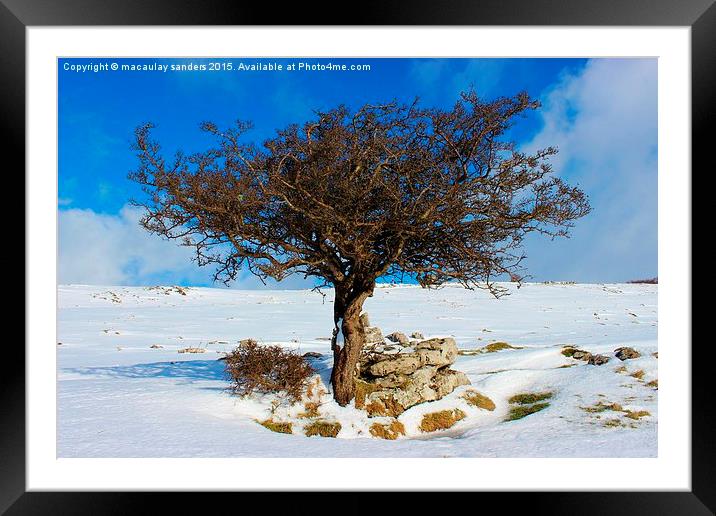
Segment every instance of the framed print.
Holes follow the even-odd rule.
[[[25,148],[26,206],[26,345],[4,383],[2,506],[9,513],[136,511],[157,490],[175,504],[171,491],[350,491],[356,506],[379,491],[458,491],[499,497],[539,513],[710,514],[713,508],[705,362],[697,360],[691,337],[691,170],[705,162],[705,128],[713,111],[715,9],[709,1],[631,6],[509,2],[401,8],[391,3],[363,10],[348,24],[290,8],[273,13],[233,5],[76,3],[64,6],[5,1],[2,7],[3,104],[11,148]]]

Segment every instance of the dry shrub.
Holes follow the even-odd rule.
[[[305,436],[313,436],[318,435],[324,437],[330,437],[335,438],[343,426],[338,422],[331,422],[323,420],[319,420],[307,425],[304,429]]]
[[[369,430],[374,437],[390,440],[395,440],[401,435],[405,435],[405,429],[403,424],[397,420],[393,420],[388,424],[374,423]]]
[[[465,413],[459,409],[455,409],[453,410],[447,410],[426,414],[423,417],[420,426],[420,430],[424,432],[431,432],[450,428],[458,422],[466,417]]]
[[[254,392],[265,393],[272,393],[283,392],[294,401],[300,400],[308,380],[314,371],[304,360],[300,355],[277,346],[259,346],[255,340],[249,340],[242,343],[231,353],[227,355],[225,362],[226,371],[231,380],[230,390],[235,394],[243,396]]]
[[[320,415],[318,408],[319,408],[319,404],[314,402],[307,402],[304,406],[305,411],[300,413],[297,417],[302,418],[314,418]]]

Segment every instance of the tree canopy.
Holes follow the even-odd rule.
[[[372,294],[377,279],[383,276],[414,278],[420,285],[431,288],[453,280],[469,288],[482,287],[498,295],[503,291],[493,282],[503,276],[521,278],[522,242],[526,235],[535,231],[552,237],[565,236],[575,220],[590,212],[585,193],[552,174],[549,158],[558,151],[552,147],[524,153],[509,137],[509,128],[521,116],[540,105],[526,94],[487,100],[467,90],[450,110],[397,103],[366,105],[355,111],[343,106],[317,113],[313,119],[286,127],[259,146],[247,139],[251,123],[239,120],[233,127],[222,129],[207,121],[200,128],[215,137],[216,146],[192,155],[177,153],[171,160],[162,156],[159,144],[151,138],[151,123],[137,128],[135,144],[140,165],[130,176],[144,187],[148,198],[138,203],[147,209],[141,223],[147,230],[194,247],[199,265],[216,265],[215,278],[231,282],[243,267],[260,277],[280,280],[296,272],[335,288],[334,335],[342,335],[340,346],[334,337],[334,386],[338,401],[345,405],[352,397],[352,372],[363,344],[362,325],[358,319],[364,300]]]

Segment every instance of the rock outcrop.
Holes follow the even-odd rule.
[[[630,347],[620,347],[614,350],[615,356],[619,359],[623,361],[625,360],[638,358],[641,356],[639,352],[634,349]]]
[[[447,395],[459,386],[470,384],[467,376],[463,373],[449,368],[458,356],[456,342],[451,338],[435,338],[412,343],[386,345],[383,343],[367,346],[361,356],[359,363],[359,376],[356,382],[356,407],[367,411],[370,416],[397,416],[409,408],[420,403],[437,400]]]

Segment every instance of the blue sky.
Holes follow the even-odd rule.
[[[237,119],[251,120],[255,126],[249,136],[259,143],[287,124],[305,121],[316,111],[342,104],[353,106],[396,99],[408,102],[418,96],[424,105],[446,107],[454,103],[460,91],[472,86],[484,97],[511,95],[524,89],[543,102],[543,109],[518,122],[510,135],[526,149],[555,145],[561,150],[554,162],[557,173],[587,190],[594,212],[577,223],[572,239],[552,241],[533,237],[526,242],[527,267],[534,280],[570,280],[588,282],[612,282],[657,275],[656,59],[263,59],[244,59],[72,59],[58,61],[59,157],[58,205],[59,213],[59,282],[68,283],[144,285],[159,284],[211,285],[211,270],[194,266],[189,250],[143,232],[138,226],[139,211],[127,205],[129,198],[142,196],[126,174],[137,165],[130,147],[134,127],[151,120],[157,125],[154,133],[166,152],[203,150],[211,141],[197,129],[205,119],[227,126]],[[162,65],[219,63],[221,68],[231,61],[232,71],[74,71],[79,66],[105,63]],[[287,71],[291,63],[370,64],[370,71]],[[237,71],[238,63],[280,63],[283,71]],[[247,275],[235,284],[240,288],[258,288],[261,284]],[[307,285],[296,277],[279,284],[280,289]]]

